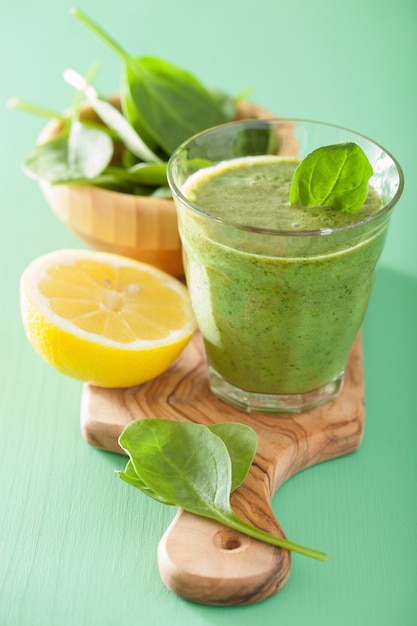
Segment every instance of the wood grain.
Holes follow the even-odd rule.
[[[83,389],[81,412],[81,427],[85,440],[95,447],[123,454],[118,444],[118,438],[126,424],[135,419],[154,417],[207,424],[236,421],[254,428],[258,436],[258,450],[246,481],[232,494],[231,503],[236,514],[252,524],[279,536],[285,535],[271,508],[271,499],[278,488],[294,474],[312,465],[352,452],[360,446],[364,425],[364,391],[361,335],[357,336],[347,366],[343,388],[337,400],[318,409],[299,415],[270,416],[244,413],[224,403],[212,395],[209,388],[204,349],[200,335],[196,333],[192,341],[170,370],[147,384],[131,388],[108,390],[85,385]],[[231,605],[257,602],[279,591],[289,578],[291,566],[290,553],[247,537],[217,523],[180,510],[160,542],[158,553],[159,570],[164,583],[178,595],[193,601],[216,605]]]

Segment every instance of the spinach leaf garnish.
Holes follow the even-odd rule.
[[[125,470],[117,473],[125,481],[161,503],[175,505],[195,514],[215,520],[258,540],[323,561],[329,559],[324,553],[304,547],[282,538],[270,534],[244,521],[233,512],[230,503],[230,493],[245,480],[257,449],[257,437],[253,429],[238,423],[231,423],[209,426],[154,418],[134,421],[127,425],[119,438],[119,443],[130,457]]]
[[[291,204],[299,203],[305,206],[326,206],[345,212],[354,212],[359,210],[365,201],[368,193],[368,182],[373,173],[373,169],[364,151],[356,143],[341,143],[318,148],[306,156],[299,164],[294,174],[290,191],[290,200]]]

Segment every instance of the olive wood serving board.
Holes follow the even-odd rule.
[[[246,480],[231,496],[231,504],[236,514],[252,524],[274,534],[286,537],[271,508],[271,499],[278,488],[294,474],[310,466],[352,452],[360,446],[364,427],[364,394],[362,344],[360,333],[356,338],[347,366],[343,388],[338,399],[321,408],[300,415],[270,416],[242,412],[215,398],[209,389],[204,349],[200,335],[196,333],[189,345],[169,370],[149,383],[125,389],[104,389],[84,384],[81,407],[81,429],[86,442],[98,448],[118,453],[124,453],[118,444],[118,438],[126,424],[133,420],[154,417],[208,424],[237,421],[252,427],[258,434],[258,450]],[[289,579],[292,558],[288,551],[255,540],[213,521],[180,510],[160,541],[158,552],[158,562],[161,578],[168,588],[185,599],[211,605],[236,605],[253,603],[264,599],[279,591]]]

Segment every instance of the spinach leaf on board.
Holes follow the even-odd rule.
[[[244,482],[256,453],[258,443],[256,434],[254,430],[241,424],[226,422],[207,426],[207,428],[223,441],[229,454],[231,463],[231,492]]]
[[[131,485],[137,488],[150,497],[164,504],[168,505],[175,506],[175,502],[172,502],[166,499],[149,487],[147,485],[140,476],[136,472],[132,460],[129,460],[124,471],[117,472],[122,480]]]
[[[290,200],[291,204],[299,203],[305,206],[326,206],[346,212],[354,212],[360,209],[366,199],[368,192],[368,182],[373,173],[373,169],[364,151],[356,143],[342,143],[322,147],[315,150],[306,156],[299,164],[294,174],[290,191]]]
[[[257,442],[256,434],[247,427],[237,423],[212,427],[190,423],[159,419],[144,419],[132,422],[126,426],[119,438],[119,443],[130,457],[125,472],[119,472],[120,478],[161,502],[174,504],[192,513],[215,520],[261,541],[320,560],[328,560],[327,555],[272,535],[245,522],[234,513],[230,504],[230,494],[233,488],[244,480],[252,462]],[[229,451],[233,451],[233,463]]]
[[[222,440],[226,447],[230,455],[232,476],[231,481],[231,491],[235,490],[245,479],[256,452],[257,446],[257,437],[255,432],[250,428],[232,423],[226,423],[207,426],[210,430]],[[175,505],[175,502],[171,502],[161,496],[150,488],[136,472],[132,460],[129,460],[124,472],[119,472],[120,477],[126,482],[138,488],[149,496],[162,503],[169,505]]]

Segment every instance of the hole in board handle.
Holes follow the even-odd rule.
[[[248,543],[248,539],[237,532],[231,529],[229,530],[221,530],[217,531],[213,537],[213,542],[216,548],[226,551],[235,551],[244,549]]]

